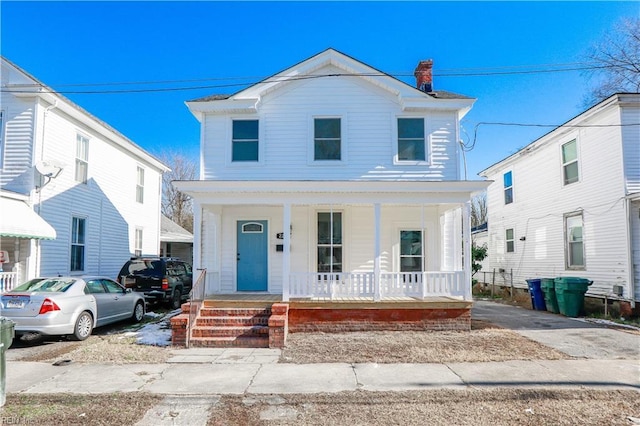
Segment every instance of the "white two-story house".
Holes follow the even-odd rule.
[[[3,254],[2,292],[19,282],[39,276],[97,274],[115,278],[123,264],[134,254],[159,254],[161,176],[167,167],[123,135],[66,98],[45,85],[11,62],[2,57],[0,83],[0,183],[1,187],[0,234],[0,250]]]
[[[586,295],[603,298],[618,299],[631,305],[640,300],[640,94],[614,94],[479,174],[494,181],[488,189],[489,269],[513,271],[514,286],[526,288],[525,280],[531,278],[570,276],[582,277],[594,281]]]
[[[272,295],[293,307],[295,301],[363,301],[378,302],[396,298],[412,301],[441,296],[464,301],[471,301],[469,205],[472,193],[485,189],[489,182],[461,180],[459,121],[475,103],[472,98],[432,89],[432,61],[422,61],[416,70],[417,83],[414,87],[335,50],[328,49],[233,95],[216,95],[186,102],[201,124],[201,157],[200,180],[175,182],[177,187],[194,198],[194,268],[206,269],[205,296],[257,294]]]

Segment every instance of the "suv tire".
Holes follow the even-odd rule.
[[[169,306],[170,308],[175,310],[180,308],[182,303],[182,289],[178,287],[173,290],[172,296],[169,302]]]

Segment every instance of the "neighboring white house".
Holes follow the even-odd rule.
[[[288,298],[357,296],[378,300],[390,296],[455,296],[471,300],[469,210],[472,193],[486,189],[490,182],[461,180],[459,120],[473,107],[474,99],[432,88],[432,61],[422,61],[416,70],[417,89],[335,50],[329,49],[233,95],[216,95],[187,102],[188,107],[201,123],[201,180],[175,182],[176,187],[194,198],[194,269],[207,268],[206,293],[266,292]]]
[[[3,57],[1,61],[0,144],[0,181],[2,192],[0,218],[0,250],[10,258],[3,265],[3,281],[14,283],[38,276],[56,275],[97,274],[115,277],[126,260],[136,253],[155,254],[159,253],[161,177],[167,167],[117,131],[31,76]],[[3,284],[3,290],[10,286]]]
[[[618,298],[633,303],[640,299],[640,94],[615,94],[572,119],[510,156],[486,169],[479,174],[494,181],[488,190],[489,251],[490,267],[513,272],[515,286],[526,287],[525,279],[541,277],[576,276],[594,280],[587,295]]]

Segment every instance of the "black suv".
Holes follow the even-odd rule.
[[[144,293],[146,301],[150,303],[161,302],[174,309],[179,309],[183,300],[187,299],[192,287],[192,272],[191,265],[176,258],[146,257],[132,257],[122,268],[117,279],[120,284],[135,291]]]

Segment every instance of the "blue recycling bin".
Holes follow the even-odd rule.
[[[529,291],[531,296],[532,306],[533,309],[543,311],[547,311],[544,294],[541,288],[541,279],[537,279],[527,279],[526,281],[528,285]]]

